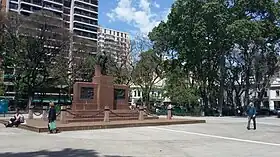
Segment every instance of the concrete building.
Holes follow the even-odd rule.
[[[58,19],[63,20],[64,26],[67,29],[73,34],[73,42],[71,42],[70,51],[69,51],[73,56],[77,56],[76,53],[80,46],[85,46],[90,53],[95,54],[97,53],[98,29],[98,4],[99,0],[0,0],[0,5],[1,11],[12,12],[27,16],[31,15],[31,14],[42,10],[51,12],[56,15]],[[4,74],[4,78],[3,80],[6,87],[5,92],[6,96],[13,98],[15,93],[14,91],[14,87],[12,82],[14,69],[7,69]],[[82,40],[83,45],[79,44]]]
[[[270,110],[273,110],[280,109],[280,78],[275,78],[277,79],[272,80],[271,85],[269,89],[269,106]]]
[[[123,32],[117,30],[113,30],[113,29],[99,27],[98,34],[98,42],[99,52],[101,52],[107,54],[109,53],[118,59],[118,60],[129,59],[130,51],[130,38],[129,33]]]
[[[74,44],[79,38],[84,40],[85,39],[90,41],[90,45],[87,45],[92,47],[92,53],[97,52],[97,44],[98,36],[97,38],[98,26],[98,0],[1,0],[1,10],[8,12],[16,12],[20,14],[28,16],[33,13],[39,11],[44,10],[49,11],[55,14],[59,18],[64,21],[64,26],[75,34],[73,38]]]

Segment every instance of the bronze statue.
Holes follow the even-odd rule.
[[[101,73],[102,75],[106,75],[107,73],[107,66],[106,66],[108,61],[108,57],[105,55],[100,54],[100,55],[97,56],[97,63],[100,67],[101,69]]]

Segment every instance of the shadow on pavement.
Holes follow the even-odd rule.
[[[10,152],[4,153],[0,153],[0,157],[132,157],[130,156],[109,155],[101,155],[97,152],[94,150],[75,149],[74,149],[67,148],[60,151],[52,151],[44,150],[33,152],[20,152],[16,153]]]

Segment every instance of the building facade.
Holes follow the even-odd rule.
[[[129,57],[130,53],[130,38],[129,33],[119,31],[107,28],[99,27],[98,34],[98,44],[99,52],[101,52],[107,54],[109,54],[108,53],[112,55],[117,59],[123,60],[124,59],[129,59],[126,57]]]
[[[273,80],[269,89],[269,106],[270,110],[274,110],[278,109],[279,111],[280,107],[280,78],[277,78]]]
[[[15,12],[24,15],[28,16],[33,13],[43,10],[51,12],[55,14],[59,18],[64,21],[64,25],[66,29],[67,29],[74,34],[73,43],[78,40],[88,40],[90,44],[87,46],[90,46],[92,50],[92,54],[97,52],[98,28],[98,0],[1,0],[1,10],[8,12]]]
[[[81,51],[77,51],[81,45],[81,40],[83,44],[82,46],[86,46],[86,47],[90,53],[95,54],[97,53],[98,29],[98,4],[99,0],[0,0],[0,7],[1,11],[8,12],[12,12],[27,16],[39,11],[47,11],[55,14],[58,19],[63,20],[64,28],[69,30],[73,35],[73,42],[70,43],[70,53],[74,56]],[[14,69],[7,69],[4,73],[4,79],[3,79],[5,86],[5,96],[13,98],[15,93],[14,91],[13,78]]]

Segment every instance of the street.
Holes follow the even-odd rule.
[[[178,125],[150,127],[130,128],[85,131],[65,132],[54,135],[45,134],[45,133],[40,134],[15,128],[4,128],[4,126],[0,126],[0,136],[1,140],[0,147],[0,156],[3,157],[54,157],[66,156],[89,157],[143,157],[226,157],[254,157],[258,156],[271,157],[279,156],[280,140],[280,119],[273,117],[261,118],[257,119],[257,130],[246,130],[247,118],[221,117],[208,117],[198,118],[190,117],[194,119],[206,119],[208,123],[204,124]]]

